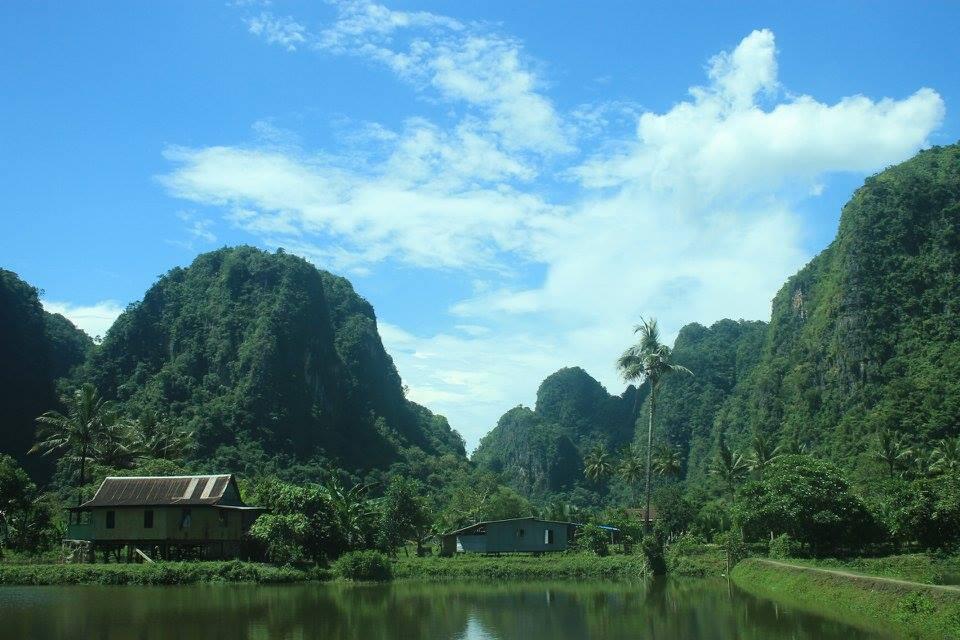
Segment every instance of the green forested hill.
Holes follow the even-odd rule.
[[[770,323],[722,320],[707,328],[695,323],[682,328],[675,342],[672,360],[693,370],[694,376],[667,376],[659,387],[654,441],[678,447],[684,462],[684,477],[697,484],[704,480],[721,430],[733,448],[746,452],[753,433],[764,433],[774,442],[797,441],[816,454],[833,460],[865,482],[882,474],[872,454],[878,430],[900,432],[919,450],[929,451],[936,439],[960,434],[960,145],[927,150],[908,161],[869,178],[844,208],[836,240],[783,286],[774,299]],[[517,408],[506,414],[477,450],[476,461],[502,473],[515,487],[533,497],[561,488],[541,478],[571,478],[582,471],[582,461],[565,468],[556,455],[560,434],[572,440],[582,456],[585,443],[600,440],[616,445],[632,440],[645,443],[645,422],[633,437],[629,411],[614,418],[599,418],[619,405],[584,380],[581,369],[564,369],[546,380],[538,395],[536,412]],[[646,416],[647,385],[640,387],[640,415]],[[548,381],[570,377],[580,384],[551,385]],[[528,468],[540,481],[523,475]],[[567,392],[582,387],[578,396]]]
[[[107,397],[117,399],[132,415],[146,409],[168,416],[197,435],[200,459],[214,454],[219,447],[253,445],[269,454],[280,453],[305,459],[320,455],[352,468],[382,467],[401,458],[403,448],[416,447],[428,453],[463,453],[463,441],[444,419],[405,399],[398,373],[380,340],[372,307],[355,293],[349,281],[318,270],[303,259],[282,253],[268,253],[249,247],[238,247],[202,254],[189,267],[173,269],[148,290],[142,301],[130,306],[117,320],[88,364],[88,376]]]
[[[630,442],[633,436],[633,413],[636,409],[637,390],[630,386],[622,396],[611,396],[602,385],[578,366],[559,370],[545,379],[538,389],[535,411],[521,406],[510,410],[500,418],[496,427],[482,440],[472,459],[481,467],[502,474],[504,481],[525,495],[540,498],[584,484],[581,459],[585,452],[594,444],[603,443],[611,452]]]
[[[716,427],[725,429],[740,443],[754,430],[784,438],[795,434],[815,450],[845,465],[867,471],[868,438],[882,428],[903,433],[916,444],[927,445],[931,440],[960,432],[960,145],[925,150],[912,159],[868,179],[843,209],[837,239],[783,286],[775,298],[759,364],[722,410]]]
[[[33,473],[49,471],[49,460],[25,454],[33,443],[36,416],[50,408],[55,400],[55,385],[58,378],[68,375],[72,368],[82,363],[93,346],[92,340],[62,316],[45,312],[39,302],[37,289],[24,282],[13,272],[0,269],[0,452],[12,455],[26,468]]]
[[[688,324],[679,331],[673,350],[673,360],[695,372],[693,376],[679,375],[665,377],[658,388],[657,409],[654,426],[656,440],[680,448],[691,475],[696,476],[703,473],[711,455],[715,439],[713,427],[716,416],[739,384],[749,376],[758,363],[767,327],[766,322],[722,320],[708,328],[696,323]],[[637,442],[645,443],[644,422],[640,422]],[[640,415],[645,416],[649,408],[645,402]]]

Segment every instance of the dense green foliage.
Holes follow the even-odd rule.
[[[721,412],[717,427],[730,430],[737,445],[744,444],[752,433],[763,432],[784,440],[795,435],[817,452],[868,479],[877,472],[869,454],[875,433],[884,429],[903,434],[911,443],[924,444],[954,434],[960,429],[960,270],[960,145],[923,151],[914,158],[867,180],[844,208],[836,241],[785,284],[773,301],[772,319],[764,339],[761,360]]]
[[[297,582],[313,579],[317,574],[287,567],[275,567],[263,564],[237,561],[220,562],[171,562],[144,564],[0,564],[0,585],[57,585],[80,584],[123,585],[166,585],[227,582],[242,582],[267,584]]]
[[[74,367],[82,363],[93,346],[93,341],[61,316],[46,313],[40,304],[37,290],[20,279],[12,272],[0,269],[0,452],[11,454],[34,476],[49,474],[51,468],[48,461],[27,454],[34,441],[34,419],[56,402],[56,379],[69,375]]]
[[[56,520],[54,501],[47,496],[42,495],[26,473],[11,456],[0,454],[0,558],[6,549],[31,552],[46,548],[56,542],[58,532],[54,524]]]
[[[423,487],[416,481],[399,475],[391,478],[388,486],[380,502],[377,541],[377,546],[391,554],[408,541],[416,543],[418,556],[423,553],[423,544],[428,542],[434,530],[432,518],[427,501],[423,496]]]
[[[275,563],[284,563],[310,561],[323,562],[349,551],[372,545],[375,535],[374,529],[375,513],[363,494],[363,487],[346,489],[335,479],[329,480],[327,484],[298,486],[269,479],[255,486],[251,499],[270,511],[257,519],[250,532],[251,537],[263,544],[268,558]]]
[[[851,492],[851,488],[839,469],[832,464],[806,456],[784,456],[771,465],[763,477],[748,482],[741,490],[734,508],[735,518],[742,527],[746,538],[753,540],[762,539],[771,533],[775,535],[786,533],[793,539],[808,546],[813,553],[820,554],[826,549],[847,548],[876,540],[879,533],[871,515],[861,500]]]
[[[225,457],[246,457],[234,449],[248,447],[301,459],[323,456],[350,468],[384,467],[401,458],[405,449],[415,447],[432,454],[464,454],[462,441],[443,419],[405,399],[400,378],[378,335],[373,308],[355,293],[348,281],[318,270],[303,259],[279,252],[270,254],[247,246],[201,254],[188,268],[172,269],[148,290],[143,300],[130,306],[116,321],[89,363],[88,375],[106,397],[115,400],[133,417],[147,411],[165,415],[198,437],[198,457],[209,457],[225,446]]]

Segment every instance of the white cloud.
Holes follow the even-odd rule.
[[[124,307],[114,300],[104,300],[91,305],[78,305],[66,302],[47,300],[42,300],[42,304],[45,310],[50,313],[63,315],[79,328],[92,337],[103,337],[119,315],[124,311]]]
[[[297,47],[307,42],[306,34],[307,30],[305,26],[288,17],[278,17],[268,12],[263,12],[257,16],[249,18],[245,21],[251,34],[263,37],[266,42],[279,45],[289,51],[295,51]]]
[[[767,29],[751,33],[735,48],[708,60],[706,85],[691,87],[689,96],[665,112],[637,112],[634,104],[580,106],[570,114],[557,113],[517,41],[431,14],[398,13],[370,3],[341,4],[339,20],[309,41],[321,51],[363,56],[385,64],[416,85],[433,87],[442,101],[468,109],[449,127],[412,117],[398,132],[367,122],[346,152],[315,154],[296,148],[222,146],[167,149],[173,169],[160,179],[176,197],[223,208],[227,217],[269,246],[281,245],[324,266],[365,275],[389,260],[427,269],[461,269],[474,276],[475,284],[450,310],[449,328],[429,335],[381,322],[382,335],[415,399],[448,415],[472,447],[507,407],[530,402],[541,379],[561,366],[582,365],[615,393],[622,389],[612,363],[631,338],[631,327],[640,314],[657,316],[670,336],[687,322],[769,317],[769,302],[783,280],[811,257],[802,245],[806,223],[797,205],[821,192],[830,172],[867,173],[904,159],[923,146],[944,117],[943,99],[929,88],[902,99],[851,96],[831,104],[788,92],[778,81],[775,39]],[[543,172],[558,165],[572,180],[561,201],[546,196],[551,185]],[[575,153],[560,156],[576,139],[606,138],[585,161]],[[533,264],[546,275],[532,286],[517,287],[515,276]],[[399,35],[414,28],[419,35],[402,46]],[[628,136],[619,125],[625,117],[636,122]]]
[[[334,23],[317,33],[311,33],[302,25],[289,18],[280,18],[267,12],[246,20],[251,32],[292,51],[307,41],[313,48],[333,54],[358,56],[387,66],[401,78],[421,87],[432,87],[445,99],[481,110],[484,115],[484,132],[498,137],[498,142],[507,149],[543,154],[564,153],[572,150],[570,135],[551,101],[540,91],[542,84],[517,40],[448,17],[426,12],[397,11],[367,0],[334,2],[338,15]]]
[[[872,172],[908,156],[924,144],[929,133],[938,127],[944,116],[944,103],[936,92],[925,87],[903,100],[886,99],[875,101],[857,94],[829,106],[805,95],[787,98],[765,111],[756,100],[761,90],[772,94],[778,86],[772,32],[766,30],[753,32],[731,53],[723,53],[712,59],[709,71],[711,85],[691,88],[692,100],[680,103],[664,114],[645,112],[638,120],[637,135],[626,150],[612,156],[598,156],[573,170],[586,187],[611,187],[633,182],[657,192],[695,192],[703,199],[768,193],[792,178],[809,182],[822,173],[839,171]]]
[[[524,193],[499,180],[530,178],[523,163],[505,154],[466,126],[447,133],[417,122],[395,141],[393,151],[383,164],[358,171],[336,158],[299,156],[275,150],[214,147],[200,149],[170,148],[164,155],[177,165],[174,172],[160,179],[174,195],[202,204],[228,206],[232,222],[255,234],[302,244],[305,236],[323,235],[341,242],[337,247],[322,250],[338,269],[394,258],[416,266],[497,268],[496,257],[502,251],[518,251],[556,209],[534,194]]]

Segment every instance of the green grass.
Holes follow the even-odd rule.
[[[738,564],[732,572],[732,579],[742,589],[758,596],[776,600],[790,606],[829,617],[870,630],[910,638],[960,639],[960,595],[929,586],[915,587],[895,584],[880,580],[850,578],[823,573],[772,566],[755,559],[747,559]]]
[[[916,553],[873,558],[833,559],[789,559],[792,563],[829,568],[834,568],[871,575],[895,578],[931,584],[956,584],[960,574],[960,556],[939,556],[923,553]]]
[[[60,585],[83,584],[118,585],[164,585],[233,582],[258,583],[266,584],[300,582],[320,577],[316,571],[307,571],[286,567],[277,567],[265,564],[236,561],[219,562],[162,562],[147,564],[12,564],[0,565],[0,585]]]
[[[564,579],[568,578],[613,579],[635,579],[649,576],[649,569],[644,555],[613,555],[601,557],[588,553],[553,553],[539,556],[521,555],[484,556],[467,554],[450,557],[399,558],[394,561],[393,574],[395,578],[432,579],[460,579],[464,578],[493,580],[508,579]]]
[[[695,577],[718,577],[726,575],[726,552],[724,548],[718,545],[694,544],[680,542],[672,545],[668,545],[665,551],[665,558],[668,574],[672,576]]]

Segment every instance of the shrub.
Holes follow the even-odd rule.
[[[654,534],[645,537],[642,542],[642,549],[651,570],[655,575],[662,575],[666,573],[666,564],[664,556],[664,547],[662,539],[659,535]]]
[[[676,538],[665,547],[664,556],[667,571],[674,575],[700,577],[725,575],[726,567],[726,550],[720,546],[703,544],[702,540],[692,534],[685,534]]]
[[[796,557],[798,554],[798,546],[792,538],[788,534],[784,533],[770,540],[768,554],[770,558],[781,559]]]
[[[577,531],[576,538],[578,546],[583,549],[592,551],[598,556],[602,557],[609,554],[608,537],[608,533],[595,524],[587,524]]]
[[[344,579],[363,581],[385,581],[391,579],[392,571],[389,559],[380,551],[366,550],[346,553],[336,560],[333,566],[334,575]]]
[[[739,562],[747,557],[749,553],[747,546],[743,540],[743,536],[741,531],[735,528],[731,528],[729,532],[720,533],[716,537],[716,541],[725,550],[727,566],[731,569]]]

